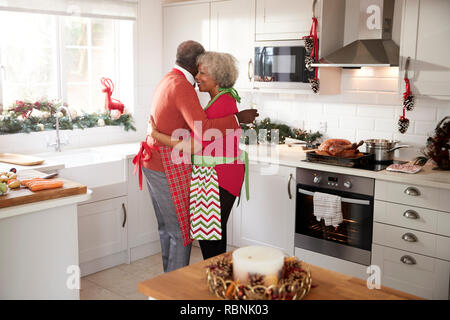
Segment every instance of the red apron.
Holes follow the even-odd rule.
[[[170,192],[177,216],[183,240],[184,246],[188,245],[193,241],[190,237],[189,201],[190,183],[192,171],[192,166],[189,159],[188,165],[183,162],[179,164],[173,163],[171,159],[172,148],[167,146],[155,147],[147,147],[147,143],[145,141],[141,143],[140,151],[132,161],[135,166],[134,175],[139,168],[139,181],[141,191],[142,189],[142,173],[141,168],[143,157],[143,151],[151,155],[149,149],[158,149],[160,153]]]

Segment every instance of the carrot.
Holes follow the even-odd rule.
[[[62,181],[54,180],[48,180],[46,181],[36,181],[31,183],[27,186],[30,190],[34,192],[37,191],[49,189],[59,188],[63,186],[63,182]]]
[[[37,181],[45,181],[48,179],[37,178],[33,178],[31,179],[21,180],[21,184],[24,186],[27,186],[29,183]]]

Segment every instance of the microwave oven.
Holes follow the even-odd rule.
[[[309,79],[314,77],[314,71],[308,71],[305,66],[305,61],[306,51],[302,40],[296,41],[285,41],[259,42],[255,43],[254,52],[253,85],[257,88],[284,88],[289,89],[304,88],[304,83],[309,83]]]

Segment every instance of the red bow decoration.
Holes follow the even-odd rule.
[[[403,94],[404,99],[406,99],[411,95],[410,84],[409,80],[406,76],[404,79],[405,83],[405,89],[406,89],[404,93]]]
[[[122,114],[123,114],[124,108],[124,104],[120,101],[111,97],[114,90],[114,85],[111,79],[107,78],[101,78],[101,82],[104,87],[105,88],[101,91],[106,93],[105,102],[105,109],[110,110],[117,110]]]
[[[136,171],[139,170],[139,185],[141,191],[142,189],[142,162],[145,160],[149,160],[151,157],[151,153],[150,149],[157,150],[158,150],[158,148],[154,146],[149,146],[146,141],[142,141],[140,146],[140,150],[139,151],[133,159],[132,162],[135,166],[133,174],[136,175]],[[146,153],[144,156],[144,152]]]

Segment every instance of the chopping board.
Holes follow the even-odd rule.
[[[43,163],[44,159],[32,156],[16,154],[8,153],[0,153],[0,162],[4,162],[8,163],[21,165],[26,166],[38,165]]]
[[[79,183],[62,178],[57,177],[49,180],[58,180],[63,181],[63,187],[54,189],[44,190],[33,192],[27,188],[22,186],[17,189],[9,189],[8,193],[0,196],[0,208],[4,208],[12,206],[27,204],[41,201],[82,194],[87,194],[87,187]],[[48,174],[46,174],[35,170],[26,170],[19,172],[18,177],[19,180],[29,179],[37,177],[42,177]]]

